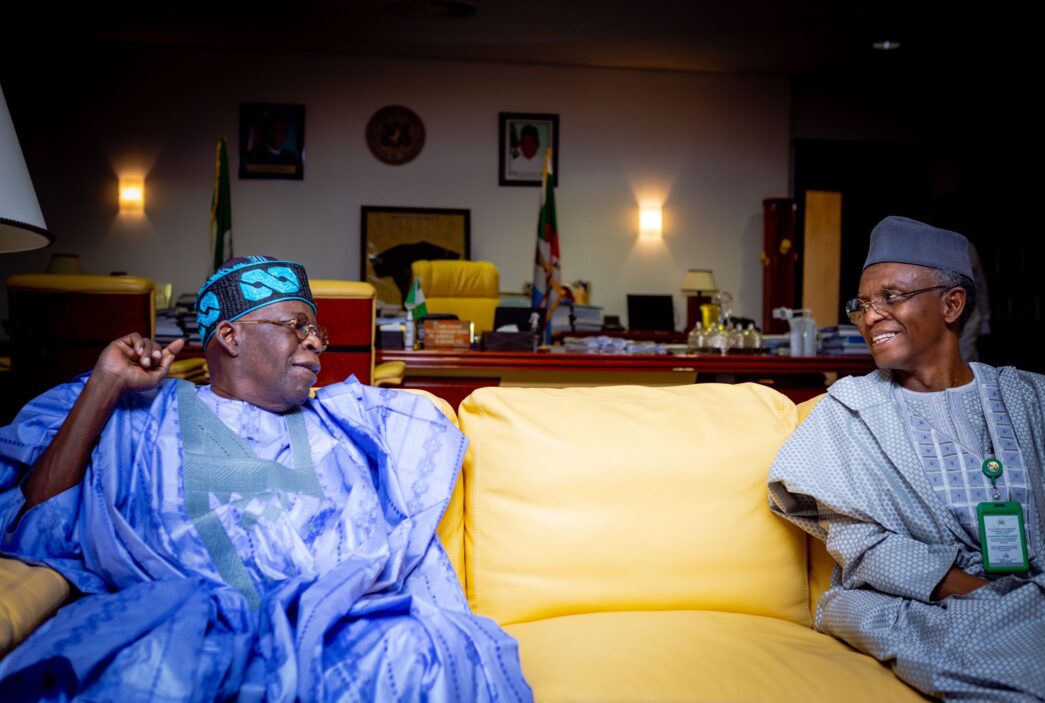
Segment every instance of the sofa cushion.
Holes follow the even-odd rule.
[[[765,476],[778,448],[796,427],[795,407],[785,396],[760,385],[698,384],[678,387],[526,388],[486,388],[477,390],[462,403],[458,417],[471,442],[465,461],[465,548],[468,594],[474,610],[504,624],[577,613],[628,610],[721,610],[779,617],[808,625],[805,541],[801,532],[769,513]]]
[[[744,701],[802,702],[844,700],[848,703],[897,703],[928,700],[896,678],[889,668],[833,638],[784,620],[751,615],[704,611],[598,613],[568,616],[506,626],[506,630],[518,640],[523,670],[537,701]]]
[[[69,584],[56,572],[46,567],[30,566],[13,559],[0,557],[0,656],[24,639],[45,619],[55,612],[70,594]]]

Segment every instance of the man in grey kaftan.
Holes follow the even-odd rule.
[[[935,387],[919,387],[913,377],[941,355],[918,353],[929,348],[923,320],[941,306],[931,299],[918,316],[899,303],[914,296],[910,291],[887,293],[877,300],[869,288],[870,303],[855,301],[854,308],[880,369],[864,377],[849,377],[836,382],[780,451],[769,474],[770,509],[824,541],[837,566],[816,613],[815,626],[892,665],[898,676],[928,694],[954,700],[1024,701],[1045,699],[1045,572],[1043,554],[1045,530],[1045,376],[972,363],[962,380]],[[985,572],[975,505],[995,499],[1021,503],[1025,520],[1029,570],[1010,574]],[[885,236],[873,240],[867,268],[881,262],[900,262],[924,275],[931,260],[912,256],[902,243]],[[978,585],[950,596],[939,589],[954,572]],[[997,455],[1006,467],[994,485],[980,468],[987,455]],[[957,326],[947,323],[945,341],[957,356]],[[894,248],[883,258],[874,258],[887,243]],[[904,221],[899,233],[910,239],[911,231]],[[930,280],[906,288],[920,292]]]

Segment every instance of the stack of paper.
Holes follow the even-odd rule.
[[[563,350],[567,353],[614,354],[643,354],[662,355],[668,353],[666,345],[654,342],[629,340],[619,337],[600,336],[578,338],[565,336],[563,343]]]
[[[597,332],[602,330],[603,324],[603,309],[598,306],[562,304],[553,313],[551,322],[552,332]],[[573,321],[572,326],[570,320],[572,310]]]
[[[827,355],[864,355],[869,354],[869,350],[863,337],[854,325],[839,325],[820,329],[820,335],[823,353]]]
[[[155,337],[156,341],[165,345],[176,339],[184,336],[183,330],[179,324],[175,308],[164,308],[156,310]]]
[[[195,294],[182,294],[176,301],[174,309],[178,324],[182,332],[181,336],[185,337],[189,344],[202,344],[199,332],[199,327],[195,312]]]

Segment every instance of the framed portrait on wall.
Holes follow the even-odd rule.
[[[304,155],[304,105],[252,103],[242,103],[240,107],[239,146],[240,162],[239,175],[240,179],[281,179],[302,180]]]
[[[559,116],[555,114],[517,113],[499,113],[499,185],[514,186],[540,186],[545,155],[548,148],[552,149],[553,185],[558,185],[559,171],[558,167],[559,145]]]
[[[381,304],[393,307],[402,305],[411,284],[411,264],[417,260],[451,259],[466,260],[470,258],[470,209],[458,209],[363,206],[361,210],[361,234],[360,279],[372,284],[377,292],[377,301]]]

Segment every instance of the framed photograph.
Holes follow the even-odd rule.
[[[540,186],[545,155],[548,148],[552,148],[553,185],[558,186],[559,171],[558,167],[559,147],[559,116],[555,114],[511,113],[499,113],[499,186]]]
[[[240,160],[239,177],[243,179],[280,179],[303,180],[304,128],[304,105],[249,103],[242,103],[240,107],[239,147]]]
[[[470,258],[470,209],[457,209],[362,206],[361,211],[361,234],[360,279],[372,284],[376,290],[378,303],[388,306],[401,306],[411,286],[411,264],[417,260],[450,259],[466,260]]]

